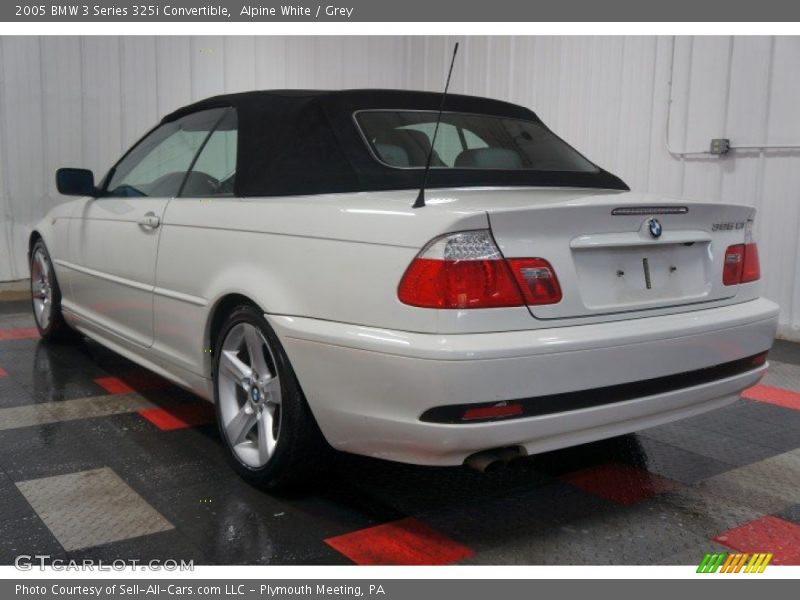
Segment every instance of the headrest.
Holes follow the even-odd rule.
[[[394,144],[376,143],[375,148],[380,158],[386,163],[392,166],[403,167],[407,167],[411,166],[410,158],[408,152],[402,147]]]
[[[521,169],[523,166],[520,156],[513,150],[502,148],[481,148],[466,150],[460,153],[455,161],[455,168],[509,169]]]
[[[406,151],[406,164],[396,166],[425,166],[430,148],[430,141],[427,135],[423,132],[415,130],[405,129],[395,129],[384,132],[375,141],[375,146],[384,145],[391,145],[398,146]],[[394,164],[389,161],[385,159],[390,164]]]

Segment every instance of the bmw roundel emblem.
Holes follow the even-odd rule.
[[[648,221],[648,227],[649,231],[653,238],[658,238],[662,235],[663,228],[660,222],[657,219],[653,218]]]

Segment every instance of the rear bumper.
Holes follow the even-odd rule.
[[[684,313],[619,322],[500,333],[445,335],[398,332],[311,319],[266,315],[282,340],[320,427],[330,443],[338,449],[405,462],[436,465],[460,465],[469,454],[493,447],[519,445],[532,454],[647,428],[716,408],[734,401],[742,390],[756,383],[766,370],[764,366],[702,384],[598,406],[502,421],[457,424],[424,422],[419,419],[427,410],[437,407],[550,396],[665,377],[735,361],[770,349],[777,325],[777,306],[768,300],[760,299],[735,305]]]

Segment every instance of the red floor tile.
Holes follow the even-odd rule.
[[[446,537],[442,534],[413,518],[407,518],[401,520],[326,539],[326,543],[359,565],[441,565],[450,564],[473,555],[473,550]]]
[[[595,495],[605,498],[622,505],[631,505],[659,493],[673,490],[680,486],[678,482],[668,479],[639,468],[623,464],[607,463],[598,466],[580,470],[560,477],[564,481]]]
[[[115,377],[107,377],[103,378],[98,378],[93,381],[105,390],[108,394],[121,394],[134,392],[135,390],[120,379]]]
[[[192,427],[213,423],[215,419],[215,412],[212,404],[207,402],[194,402],[187,404],[164,408],[157,408],[138,411],[141,416],[163,431]]]
[[[765,385],[756,385],[744,391],[741,396],[752,400],[769,403],[796,410],[800,410],[800,393],[782,388]]]
[[[800,525],[772,516],[766,516],[720,534],[712,540],[727,546],[739,552],[756,553],[773,553],[774,557],[771,562],[778,565],[800,565]]]
[[[38,330],[34,327],[30,328],[22,328],[0,329],[0,341],[6,341],[28,339],[34,339],[39,337]]]
[[[165,389],[170,386],[169,382],[155,374],[147,373],[133,373],[118,377],[108,377],[95,379],[94,382],[105,390],[108,394],[118,394],[136,392],[156,391]]]
[[[1,367],[0,368],[0,377],[3,377],[7,376],[7,372]]]

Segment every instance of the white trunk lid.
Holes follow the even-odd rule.
[[[557,304],[530,307],[532,315],[540,319],[558,319],[602,315],[697,304],[733,298],[738,286],[725,286],[722,282],[722,267],[726,249],[730,245],[743,243],[746,223],[753,215],[753,208],[728,204],[687,202],[631,193],[564,197],[540,203],[506,204],[488,211],[492,232],[505,257],[540,257],[550,262],[556,272],[564,298]]]

